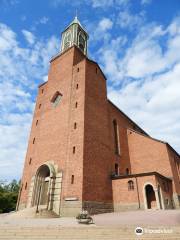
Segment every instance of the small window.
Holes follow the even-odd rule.
[[[126,175],[129,175],[129,170],[130,169],[126,168]]]
[[[36,120],[36,127],[38,124],[38,120]]]
[[[74,175],[72,175],[71,178],[71,184],[74,184]]]
[[[58,107],[56,106],[60,103],[62,96],[62,94],[57,91],[54,95],[52,99],[51,100],[53,107]]]
[[[74,145],[73,148],[73,154],[75,154],[75,150],[76,150]]]
[[[75,106],[76,109],[78,105],[78,104],[76,101]]]
[[[41,91],[42,95],[44,93],[44,89],[42,89]]]
[[[118,177],[119,173],[119,166],[116,162],[115,167],[115,175],[117,175]]]
[[[131,179],[129,182],[128,180],[128,189],[129,191],[134,190],[134,183]]]
[[[77,127],[77,123],[75,121],[74,125],[74,129],[78,128]]]
[[[31,165],[32,159],[31,157],[29,160],[29,165]]]
[[[76,83],[76,89],[80,88],[79,87],[78,83],[77,85]]]
[[[115,152],[117,155],[120,155],[120,143],[119,134],[119,130],[118,125],[116,120],[113,120],[113,126],[114,134],[114,138]]]
[[[25,191],[27,188],[27,181],[25,185]]]
[[[41,104],[39,104],[39,110],[41,108]]]
[[[35,138],[33,138],[33,145],[35,142]]]
[[[77,68],[77,72],[79,72],[79,68]]]

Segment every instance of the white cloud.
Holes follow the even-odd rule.
[[[111,46],[113,41],[117,41],[118,38],[114,40],[110,39],[107,45],[107,41],[100,51],[100,56],[98,60],[102,65],[109,81],[108,95],[110,99],[133,119],[139,123],[142,127],[154,137],[167,141],[180,153],[180,144],[179,138],[180,126],[180,109],[180,57],[178,53],[180,52],[180,31],[179,18],[176,18],[167,28],[156,24],[146,25],[139,30],[136,37],[123,52],[123,44],[127,42],[122,42],[119,45],[119,52],[115,46]],[[119,54],[122,50],[123,54]]]
[[[47,73],[49,61],[52,56],[58,52],[59,46],[59,41],[54,35],[48,39],[43,39],[39,40],[27,30],[23,30],[30,44],[34,43],[30,48],[26,47],[21,47],[15,32],[4,24],[0,23],[0,110],[0,153],[0,166],[1,170],[0,175],[0,179],[5,179],[20,178],[25,156],[28,138],[32,117],[32,112],[34,108],[34,91],[39,83],[42,83],[44,77]]]
[[[127,9],[123,11],[120,11],[117,21],[117,24],[122,28],[127,28],[125,29],[129,28],[131,30],[135,27],[139,27],[144,21],[144,12],[140,12],[139,14],[131,14]]]
[[[144,5],[149,4],[153,1],[151,0],[141,0],[141,4]]]
[[[113,23],[111,19],[106,17],[103,17],[100,21],[96,23],[96,27],[95,28],[94,23],[87,23],[86,25],[89,31],[90,32],[91,32],[89,45],[96,43],[98,41],[104,40],[105,41],[109,39],[111,37],[109,33],[113,26]]]
[[[120,8],[121,7],[125,8],[129,6],[130,2],[130,0],[79,0],[75,1],[67,0],[52,0],[49,2],[53,5],[51,6],[58,7],[60,5],[71,3],[71,5],[76,6],[85,5],[83,4],[90,5],[94,8],[104,8],[111,7]]]
[[[104,7],[115,6],[113,7],[122,6],[126,6],[128,5],[130,1],[128,0],[91,0],[92,2],[92,6],[95,8],[100,7]]]
[[[35,36],[29,31],[25,30],[22,30],[22,32],[25,38],[29,44],[34,44],[35,40]]]
[[[108,30],[112,28],[113,24],[113,23],[110,19],[106,18],[103,18],[99,23],[99,27],[98,25],[99,31],[103,31],[103,32]]]
[[[49,18],[45,16],[43,17],[38,21],[42,24],[46,24],[49,20]]]

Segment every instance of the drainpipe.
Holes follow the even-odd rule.
[[[136,181],[136,186],[138,199],[138,207],[140,210],[140,203],[139,190],[138,186],[137,177],[135,177]]]

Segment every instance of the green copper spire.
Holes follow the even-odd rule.
[[[78,19],[77,14],[74,19],[67,28],[63,31],[62,36],[61,48],[61,52],[65,51],[66,50],[74,45],[76,45],[86,56],[87,54],[87,42],[88,38],[89,38],[87,33],[83,27]]]

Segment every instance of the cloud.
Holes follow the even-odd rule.
[[[44,16],[45,17],[42,17],[39,21],[39,23],[44,24],[46,24],[49,20],[49,18]]]
[[[122,28],[127,28],[125,29],[129,28],[131,30],[135,28],[135,27],[139,27],[144,21],[145,16],[144,12],[140,12],[139,14],[131,14],[128,9],[121,11],[120,12],[117,20],[117,24]]]
[[[58,7],[60,5],[66,5],[70,3],[71,4],[74,6],[76,6],[89,5],[93,7],[91,8],[107,8],[111,7],[120,8],[125,8],[129,6],[130,4],[130,0],[81,0],[73,1],[73,2],[70,0],[52,0],[49,2],[53,5],[51,6]]]
[[[141,0],[141,4],[144,5],[151,4],[152,0]]]
[[[106,7],[115,6],[113,7],[122,6],[126,6],[128,5],[130,1],[128,0],[91,0],[92,2],[92,7],[96,8],[101,7]]]
[[[29,44],[34,44],[35,40],[35,36],[29,31],[25,30],[22,30],[22,32],[25,38]]]
[[[109,32],[112,28],[113,27],[113,23],[111,19],[106,17],[104,17],[98,22],[95,23],[97,24],[87,23],[86,25],[89,31],[90,33],[91,31],[90,39],[91,43],[90,44],[96,43],[95,44],[99,41],[108,39],[110,36]],[[96,28],[95,26],[96,24]]]
[[[7,7],[13,6],[17,4],[19,4],[19,0],[1,0],[0,2],[0,6],[4,7],[5,8],[9,8]]]
[[[27,41],[32,45],[29,47],[22,47],[19,41],[19,36],[10,28],[7,25],[0,23],[0,137],[0,169],[1,167],[0,179],[5,179],[9,180],[15,177],[20,178],[24,161],[32,117],[32,113],[34,108],[34,95],[38,85],[44,81],[44,76],[47,75],[48,66],[50,58],[58,52],[59,46],[59,41],[54,35],[47,39],[39,39],[30,32],[26,30],[21,30],[25,36]]]
[[[101,64],[108,79],[108,97],[121,109],[125,112],[141,126],[154,137],[167,141],[179,152],[180,146],[179,140],[180,124],[179,120],[180,118],[179,106],[180,92],[180,56],[176,53],[180,52],[180,18],[176,17],[167,27],[156,24],[147,24],[141,27],[137,33],[136,37],[131,42],[123,41],[123,36],[120,36],[115,39],[109,39],[109,42],[104,44],[96,56],[100,56],[98,60]],[[115,44],[118,40],[120,44]],[[120,46],[118,51],[116,46]],[[126,44],[127,48],[122,47]],[[113,45],[113,40],[115,45]]]
[[[99,27],[98,25],[99,31],[103,31],[103,32],[108,30],[112,28],[113,24],[113,23],[110,19],[106,18],[103,18],[99,23]]]

